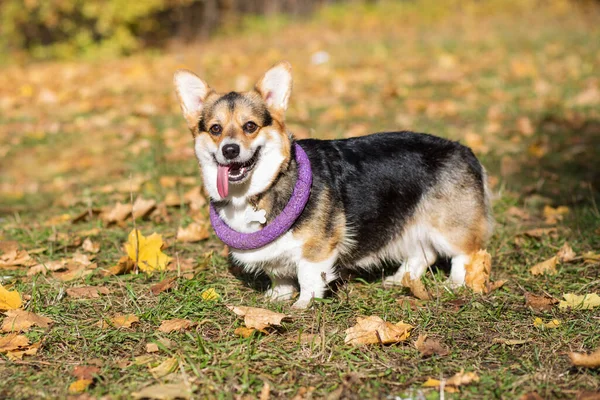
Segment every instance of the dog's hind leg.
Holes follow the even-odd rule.
[[[403,278],[406,273],[410,273],[410,279],[413,280],[419,279],[427,269],[427,268],[435,262],[437,257],[435,252],[429,248],[422,246],[418,249],[415,249],[415,254],[411,254],[402,264],[398,271],[384,280],[384,285],[401,285]]]
[[[282,301],[291,299],[296,289],[293,278],[285,278],[274,276],[270,276],[271,282],[271,288],[266,291],[265,296],[267,299],[274,301]]]

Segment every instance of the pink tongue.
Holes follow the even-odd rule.
[[[229,166],[224,166],[218,165],[217,180],[217,189],[219,194],[222,198],[226,198],[228,194],[228,184]]]

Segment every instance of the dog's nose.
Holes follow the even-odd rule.
[[[235,144],[226,144],[222,149],[222,153],[225,158],[230,160],[235,158],[239,155],[240,151],[240,149],[239,145]]]

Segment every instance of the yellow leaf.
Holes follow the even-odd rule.
[[[479,250],[479,251],[470,255],[471,257],[470,261],[465,267],[466,270],[465,281],[466,286],[470,288],[477,293],[487,293],[490,273],[491,273],[491,255],[485,250]]]
[[[149,369],[150,373],[157,379],[165,376],[174,371],[178,365],[178,361],[176,357],[165,359],[162,363],[155,367]]]
[[[557,328],[559,327],[561,323],[559,320],[555,319],[547,323],[544,323],[542,319],[538,317],[534,319],[534,323],[533,323],[535,327],[543,327],[548,329],[552,329]]]
[[[202,299],[206,301],[210,301],[217,300],[221,297],[220,296],[213,287],[208,289],[204,290],[201,294]]]
[[[69,393],[73,393],[73,394],[85,392],[89,386],[93,383],[93,380],[89,379],[80,379],[76,381],[72,383],[71,383],[68,389]]]
[[[401,322],[393,324],[384,320],[377,316],[371,316],[364,318],[357,318],[357,324],[350,328],[346,329],[345,343],[349,343],[354,345],[371,344],[375,344],[379,343],[384,344],[396,343],[407,340],[410,336],[410,332],[414,327],[411,325]]]
[[[9,291],[0,284],[0,310],[11,310],[20,308],[22,304],[22,300],[20,294],[16,291]]]
[[[554,256],[549,259],[538,264],[537,264],[530,269],[530,273],[533,275],[541,275],[546,273],[552,275],[557,273],[556,267],[558,260],[558,256]]]
[[[161,248],[163,244],[162,236],[154,233],[148,237],[144,237],[138,230],[133,229],[128,237],[128,241],[125,245],[126,251],[132,261],[137,262],[140,269],[146,272],[151,272],[157,270],[164,270],[171,259],[170,257],[163,253],[162,254]]]
[[[421,385],[424,387],[434,387],[436,388],[440,386],[441,382],[442,381],[435,379],[431,378],[427,378],[429,379]]]
[[[234,330],[234,334],[240,336],[244,338],[247,338],[253,335],[253,333],[257,330],[253,328],[239,327]]]
[[[559,309],[565,309],[570,308],[582,310],[589,309],[600,306],[600,297],[595,293],[590,294],[581,295],[569,294],[564,294],[563,296],[565,300],[561,300],[559,304]]]

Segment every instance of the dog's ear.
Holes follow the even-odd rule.
[[[287,109],[289,97],[290,97],[292,87],[291,64],[286,61],[284,61],[275,65],[265,73],[265,75],[260,79],[255,88],[261,95],[269,108],[283,112]]]
[[[174,73],[174,82],[177,94],[179,98],[182,112],[191,129],[197,124],[200,117],[205,99],[212,90],[205,82],[192,72],[184,69],[180,69]]]

